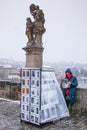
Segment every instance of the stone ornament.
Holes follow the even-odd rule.
[[[37,45],[41,46],[42,41],[42,37],[43,33],[47,30],[44,28],[45,18],[44,20],[44,15],[43,11],[39,8],[39,6],[34,5],[36,4],[31,4],[30,7],[30,12],[33,17],[34,21],[33,22],[29,16],[26,20],[26,33],[28,40],[28,45],[30,46],[35,43],[39,43]]]

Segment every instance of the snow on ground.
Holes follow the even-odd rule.
[[[20,101],[16,100],[12,100],[3,98],[0,98],[0,101],[4,101],[17,104],[20,104]]]

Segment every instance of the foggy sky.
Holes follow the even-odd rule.
[[[37,0],[0,0],[0,58],[12,58],[18,61],[23,60],[21,61],[26,61],[26,56],[24,50],[21,49],[26,46],[27,40],[28,40],[26,34],[25,36],[26,26],[26,18],[29,17],[33,18],[30,14],[29,6],[33,3],[37,5],[43,10],[45,17],[45,24],[46,32],[44,33],[42,38],[44,50],[43,55],[43,61],[56,62],[64,61],[69,62],[71,61],[76,62],[87,63],[87,0]]]

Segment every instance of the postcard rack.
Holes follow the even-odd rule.
[[[34,69],[28,68],[23,68],[21,71],[21,113],[20,115],[21,121],[25,121],[33,124],[40,125],[44,123],[45,123],[56,120],[63,117],[69,116],[69,112],[66,105],[61,89],[59,84],[56,78],[54,71],[50,69],[44,69],[32,68]]]

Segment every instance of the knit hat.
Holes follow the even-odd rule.
[[[65,73],[69,72],[70,73],[72,74],[72,72],[70,68],[66,69]]]

